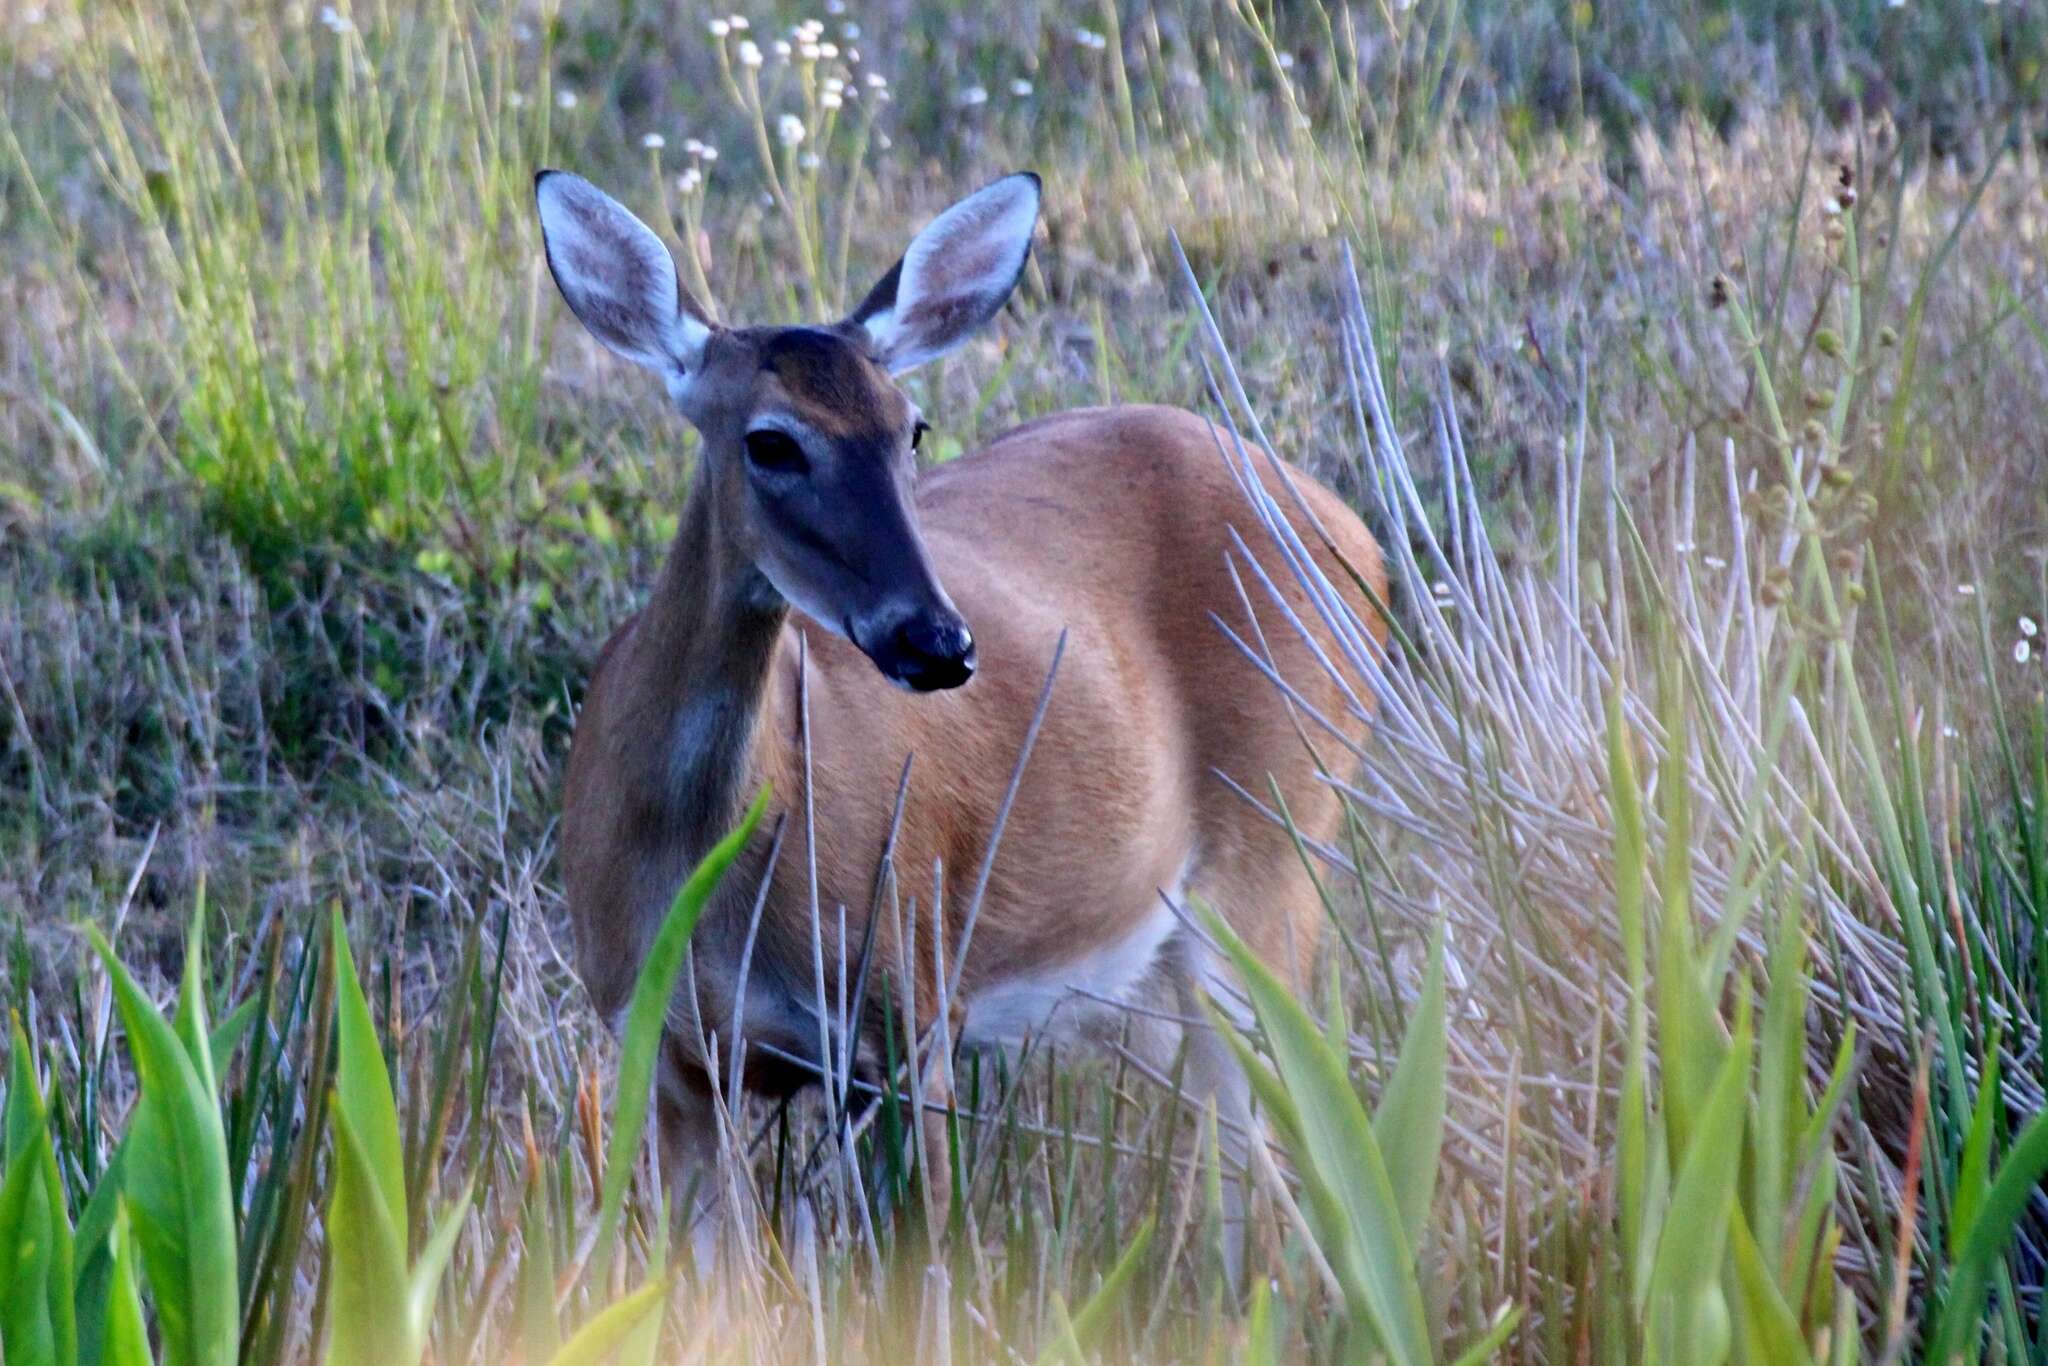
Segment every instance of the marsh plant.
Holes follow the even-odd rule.
[[[9,1017],[0,1176],[0,1361],[861,1360],[2040,1361],[2048,1232],[2041,1022],[2048,1011],[2048,551],[2037,399],[2046,384],[2036,12],[2021,6],[1856,6],[1820,38],[1779,7],[1189,6],[726,14],[457,4],[47,6],[1,18],[0,233],[14,264],[0,285],[0,982]],[[1200,406],[1245,494],[1217,640],[1257,661],[1305,598],[1340,693],[1377,719],[1364,747],[1299,708],[1302,738],[1347,806],[1341,841],[1300,847],[1332,922],[1317,988],[1297,996],[1257,970],[1205,905],[1178,908],[1241,972],[1217,1010],[1260,1102],[1243,1279],[1224,1263],[1218,1122],[1135,1054],[960,1056],[947,1129],[952,1211],[928,1217],[913,1068],[823,1104],[728,1105],[729,1180],[753,1209],[716,1263],[698,1262],[646,1133],[653,1042],[720,854],[677,897],[618,1038],[591,1017],[556,945],[556,773],[589,654],[673,531],[695,448],[557,323],[530,221],[531,174],[564,163],[627,188],[706,304],[769,320],[825,314],[936,206],[1016,164],[1045,175],[1049,231],[993,338],[916,378],[937,461],[1041,412],[1146,397]],[[1378,647],[1253,474],[1277,454],[1346,491],[1387,547],[1391,640]],[[1237,795],[1284,826],[1291,796],[1244,774]]]

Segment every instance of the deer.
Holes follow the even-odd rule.
[[[1261,479],[1318,565],[1384,645],[1386,578],[1377,541],[1337,493],[1278,460],[1233,475],[1227,433],[1189,410],[1132,404],[1078,409],[1025,422],[974,453],[919,469],[927,419],[898,380],[963,343],[1001,312],[1023,275],[1040,213],[1041,181],[1029,172],[1000,178],[938,214],[845,318],[813,326],[722,326],[690,295],[661,236],[587,179],[547,169],[534,182],[546,262],[569,310],[604,348],[655,373],[701,443],[673,544],[644,605],[601,646],[574,727],[563,792],[559,860],[580,979],[597,1011],[618,1028],[655,932],[684,878],[765,787],[774,804],[699,918],[659,1059],[654,1100],[661,1172],[703,1234],[731,1212],[718,1180],[720,1096],[787,1097],[834,1074],[834,1051],[875,1080],[888,1029],[959,1050],[1116,1038],[1217,1114],[1237,1173],[1254,1129],[1249,1086],[1202,1005],[1228,980],[1217,951],[1182,907],[1208,905],[1286,982],[1308,984],[1326,912],[1302,849],[1335,840],[1343,815],[1329,766],[1365,741],[1372,712],[1317,666],[1319,617],[1286,572],[1272,575],[1293,623],[1255,620],[1233,559],[1232,523],[1248,519],[1244,477]],[[951,1070],[927,1065],[922,1117],[926,1201],[943,1213],[954,1194],[944,1153]],[[834,1036],[848,963],[896,975]],[[985,862],[1009,807],[977,908],[928,879]],[[1271,784],[1286,796],[1293,833],[1246,798]],[[884,857],[910,899],[874,897]]]

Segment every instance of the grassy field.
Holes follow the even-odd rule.
[[[0,1204],[0,1361],[1311,1360],[2048,1360],[2043,1023],[2048,1010],[2048,199],[2048,19],[2035,4],[1257,4],[775,7],[735,18],[684,5],[13,3],[0,9],[0,990],[9,1013]],[[1128,1055],[967,1059],[953,1135],[963,1198],[932,1228],[896,1096],[847,1148],[819,1105],[737,1112],[763,1202],[719,1276],[672,1252],[632,1088],[570,970],[553,848],[569,723],[597,645],[651,585],[691,479],[696,435],[568,318],[542,265],[530,189],[537,165],[576,169],[671,231],[687,284],[729,321],[835,316],[938,207],[1012,168],[1044,176],[1044,227],[1016,300],[979,341],[909,380],[941,462],[1038,413],[1125,399],[1194,405],[1343,491],[1387,545],[1396,639],[1331,661],[1349,688],[1381,699],[1379,733],[1339,780],[1352,811],[1343,848],[1308,850],[1334,920],[1325,988],[1301,1001],[1249,984],[1259,1026],[1242,1042],[1277,1143],[1252,1208],[1248,1289],[1223,1274],[1214,1140]]]

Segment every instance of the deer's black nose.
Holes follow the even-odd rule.
[[[972,677],[977,663],[972,633],[957,614],[943,609],[912,613],[896,624],[868,653],[878,668],[890,679],[916,692],[930,692],[960,687]]]

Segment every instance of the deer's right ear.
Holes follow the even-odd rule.
[[[672,256],[659,237],[624,206],[578,175],[545,169],[535,176],[535,194],[549,268],[567,304],[592,335],[617,354],[662,373],[672,387],[696,370],[712,327],[681,285]]]

